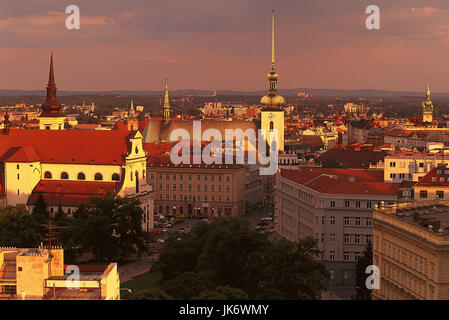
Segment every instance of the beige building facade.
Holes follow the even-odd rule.
[[[449,300],[449,236],[448,232],[449,222],[449,209],[447,201],[416,201],[418,202],[407,203],[390,206],[381,206],[374,211],[373,220],[373,264],[379,267],[380,275],[380,288],[372,291],[372,297],[376,300]]]

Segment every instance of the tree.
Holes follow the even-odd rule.
[[[174,299],[163,290],[159,288],[150,288],[144,290],[131,293],[131,295],[126,299],[131,300],[172,300]]]
[[[356,291],[355,300],[371,300],[371,290],[366,287],[366,281],[368,274],[366,274],[366,268],[373,264],[373,258],[372,243],[369,241],[362,255],[358,258],[356,266]]]
[[[162,283],[162,289],[170,295],[177,299],[183,300],[187,299],[191,299],[199,294],[204,291],[214,289],[215,285],[209,280],[209,277],[206,273],[186,272],[179,275],[174,278],[169,280]]]
[[[319,299],[322,291],[326,288],[329,275],[323,264],[316,259],[320,254],[316,241],[310,238],[294,243],[284,240],[277,242],[272,242],[268,240],[267,236],[251,230],[247,221],[239,218],[222,218],[211,224],[201,223],[194,227],[191,232],[179,240],[169,239],[154,268],[163,274],[163,289],[169,294],[176,298],[188,299],[197,298],[219,298],[224,296],[229,297],[230,293],[244,293],[249,299]],[[194,285],[183,278],[187,274],[193,277],[203,273],[206,280],[214,286],[201,290],[192,290]],[[180,289],[186,287],[190,289]]]
[[[31,247],[37,247],[43,238],[43,229],[40,227],[39,222],[34,219],[29,213],[24,205],[19,204],[15,206],[10,206],[0,209],[0,246]]]
[[[65,246],[78,247],[82,251],[92,250],[95,256],[99,260],[106,260],[125,259],[135,254],[140,254],[147,249],[146,243],[147,233],[142,230],[142,221],[143,211],[138,200],[130,198],[123,198],[111,193],[104,196],[93,199],[94,206],[90,208],[81,207],[74,213],[73,218],[69,221],[65,239]]]

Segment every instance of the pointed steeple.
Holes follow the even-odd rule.
[[[272,55],[271,70],[274,71],[275,69],[275,39],[274,26],[275,28],[274,19],[274,8],[273,6],[272,13]]]
[[[62,107],[57,100],[56,93],[57,88],[55,82],[54,72],[53,59],[53,52],[51,52],[50,64],[49,79],[46,90],[47,90],[47,97],[45,102],[42,107],[42,112],[41,116],[62,116],[61,111]]]
[[[167,122],[170,120],[170,108],[169,99],[168,88],[167,79],[165,79],[165,87],[164,98],[163,115],[163,119],[166,123]]]
[[[428,79],[427,83],[426,98],[430,100],[430,80]]]
[[[430,85],[430,81],[428,78],[427,85],[426,93],[426,97],[425,101],[422,102],[423,116],[423,122],[427,122],[429,123],[433,121],[433,110],[434,108],[433,103],[431,99]]]
[[[271,29],[272,29],[271,36],[271,67],[270,71],[267,76],[269,81],[269,90],[268,94],[261,98],[261,103],[264,109],[277,109],[281,108],[286,104],[285,100],[282,96],[278,95],[278,90],[277,86],[278,76],[275,69],[275,29],[274,10],[274,6],[272,10]]]
[[[135,112],[133,104],[133,99],[131,99],[131,104],[130,108],[129,115],[128,117],[131,118],[135,118]]]

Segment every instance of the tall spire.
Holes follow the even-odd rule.
[[[61,116],[61,106],[57,100],[56,93],[57,88],[55,82],[54,74],[53,57],[53,52],[51,52],[50,63],[49,79],[46,90],[47,90],[47,97],[45,102],[42,107],[42,115],[49,116]]]
[[[275,68],[275,39],[274,26],[275,28],[274,19],[274,8],[273,6],[272,13],[272,69],[274,72]]]
[[[261,98],[261,103],[264,109],[278,109],[284,106],[286,102],[284,98],[278,94],[278,86],[277,88],[278,75],[275,69],[275,29],[274,10],[274,6],[272,10],[271,25],[272,29],[271,36],[271,67],[270,71],[267,76],[269,81],[269,90],[268,94]]]
[[[164,97],[163,116],[163,120],[166,122],[168,122],[170,118],[170,108],[169,99],[168,88],[167,79],[165,79],[165,88]]]
[[[129,114],[129,118],[135,118],[135,112],[133,104],[133,99],[131,99],[131,104]]]
[[[427,85],[426,98],[429,99],[430,99],[430,81],[428,78]]]

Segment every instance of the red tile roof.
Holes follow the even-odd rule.
[[[21,161],[39,160],[46,163],[103,164],[110,164],[117,165],[123,162],[122,156],[128,153],[128,138],[134,133],[129,131],[113,130],[109,131],[97,130],[43,130],[21,129],[11,129],[8,134],[4,134],[0,135],[0,158],[3,161]]]
[[[34,189],[27,202],[28,205],[34,205],[41,194],[48,205],[76,206],[85,205],[91,205],[91,199],[95,196],[102,196],[109,192],[114,192],[118,191],[120,184],[119,182],[103,182],[81,181],[42,180],[41,180]]]
[[[283,177],[321,193],[340,194],[355,194],[378,195],[397,195],[400,187],[400,183],[389,183],[383,182],[383,170],[340,169],[307,168],[296,170],[281,169],[281,174]]]
[[[432,169],[423,177],[415,184],[415,187],[449,187],[449,173],[445,173],[449,170],[449,168],[444,167],[437,167]],[[437,172],[439,171],[440,173]]]

